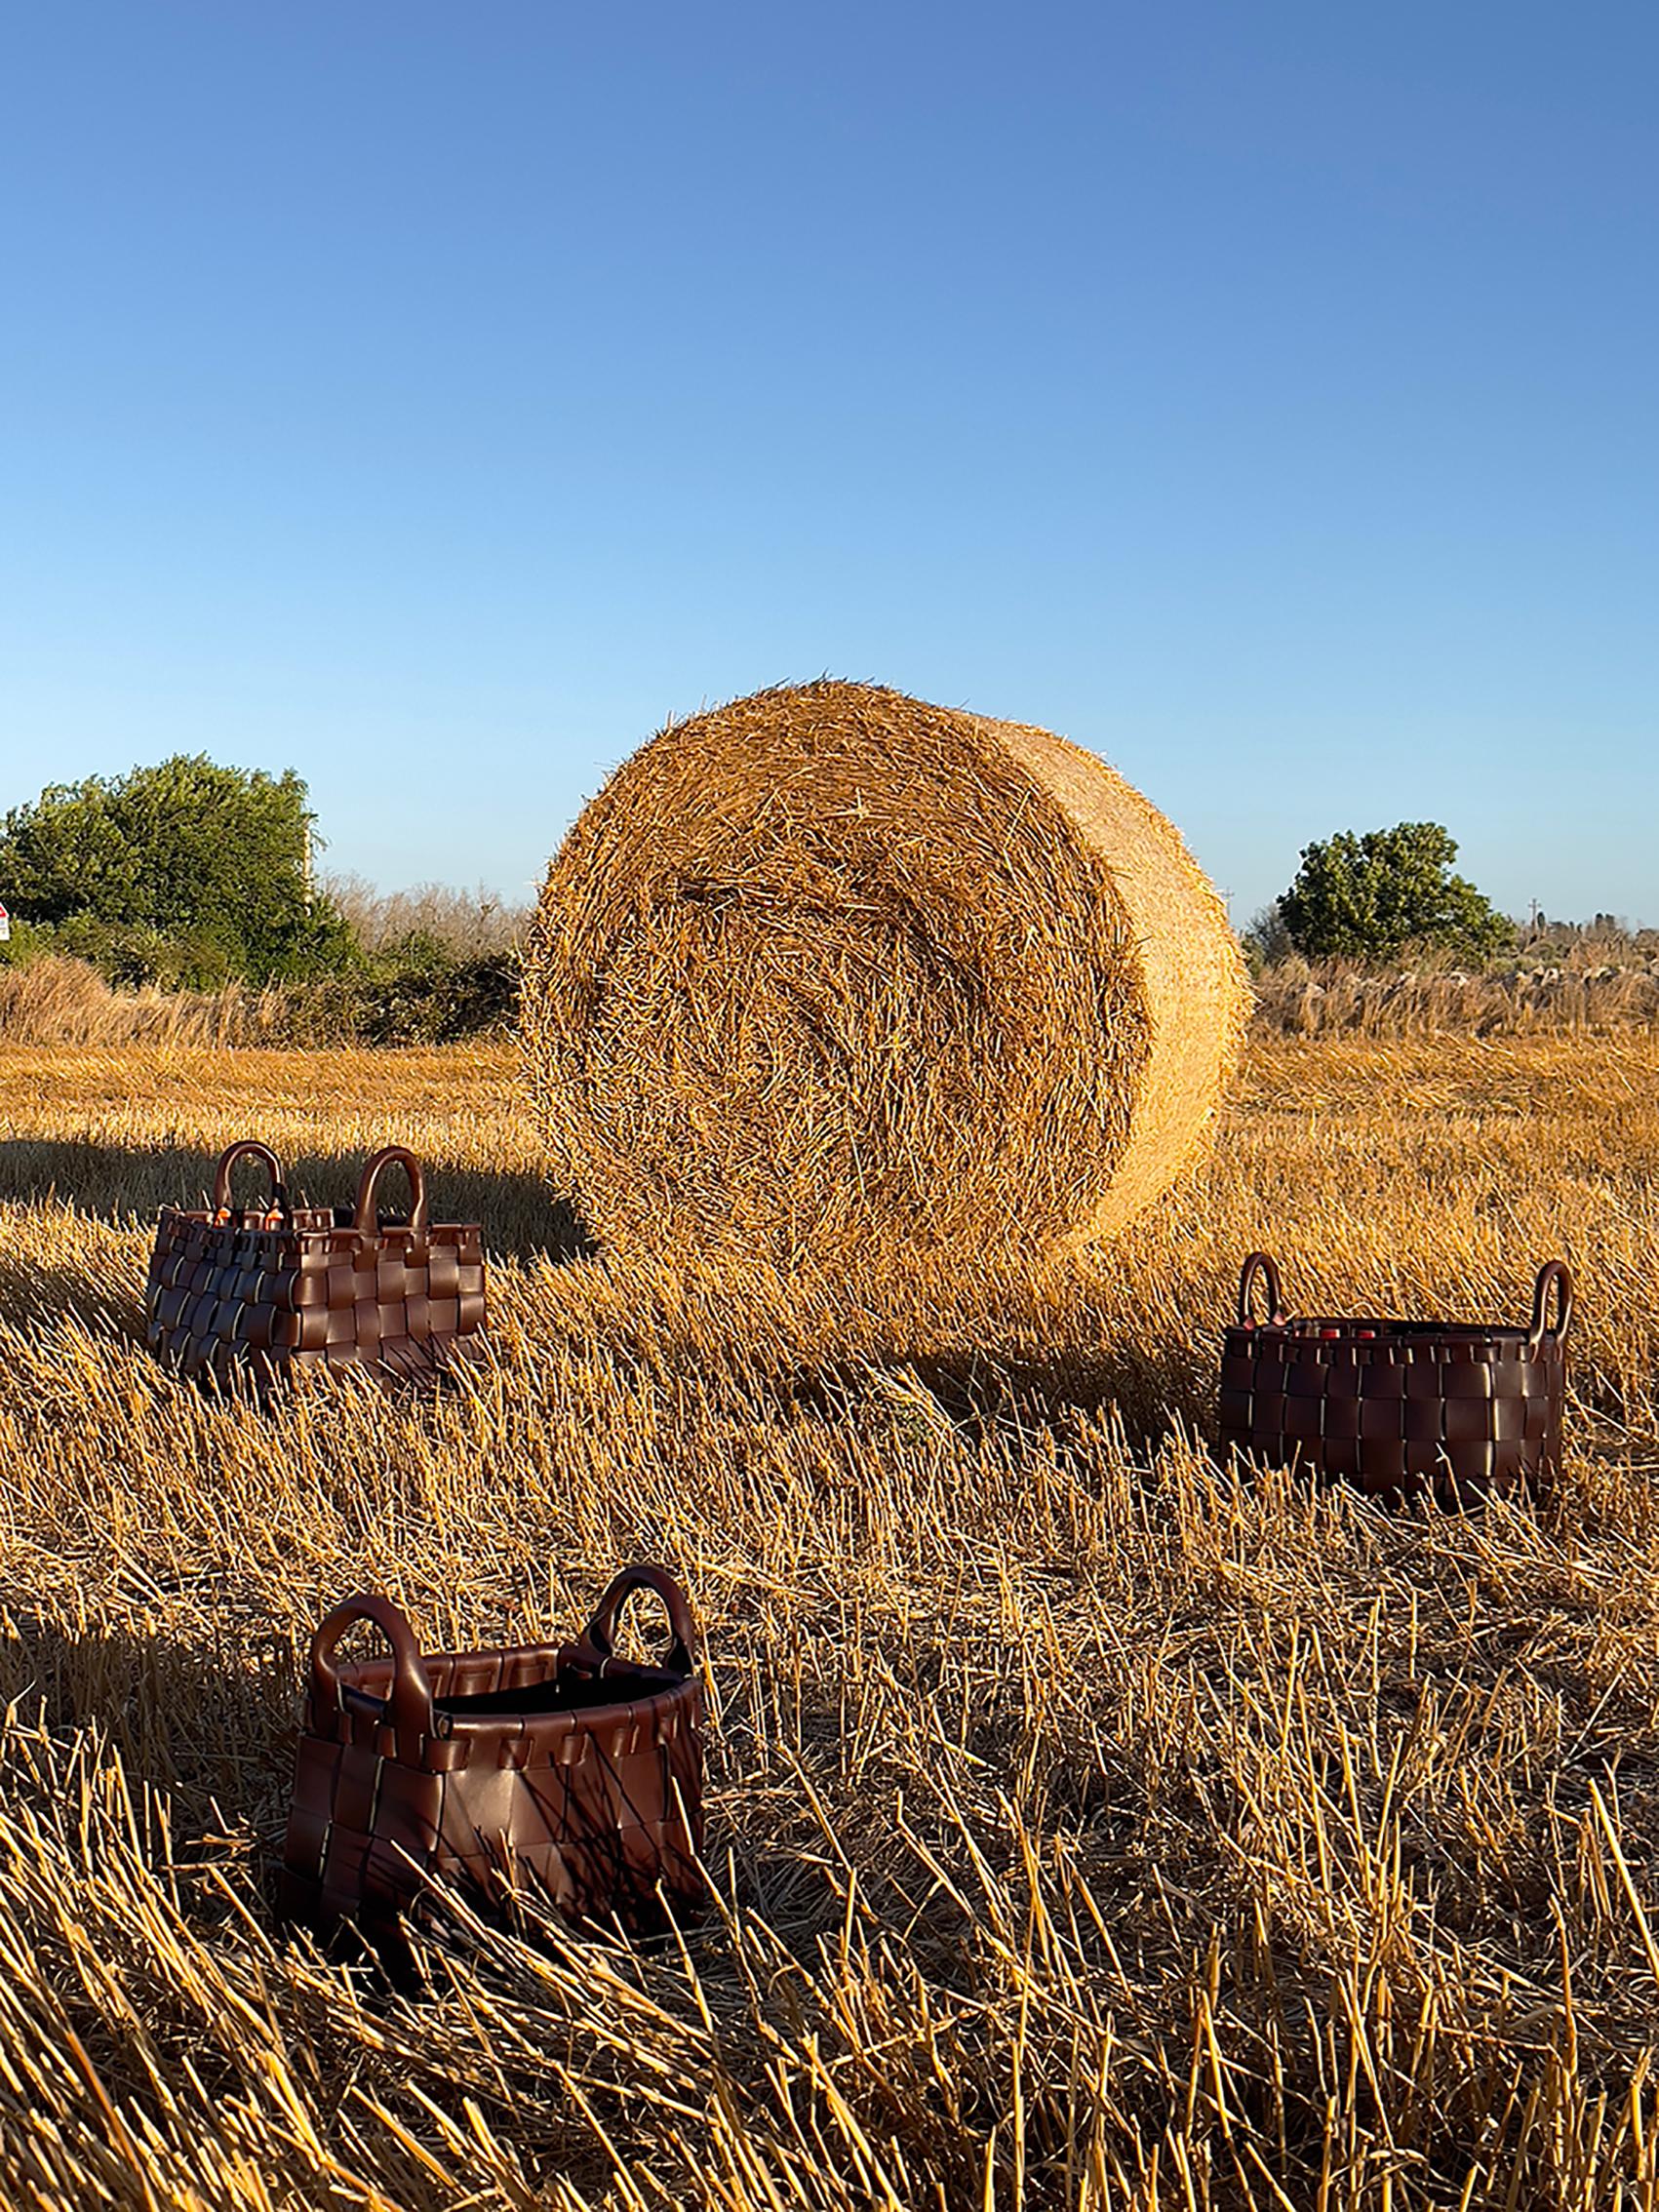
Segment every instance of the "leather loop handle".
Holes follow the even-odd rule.
[[[1284,1322],[1285,1315],[1279,1272],[1273,1258],[1264,1252],[1254,1251],[1246,1256],[1241,1273],[1238,1309],[1238,1325],[1255,1326],[1250,1309],[1252,1295],[1258,1275],[1265,1279],[1269,1299],[1269,1313],[1265,1326]]]
[[[1560,1259],[1551,1259],[1540,1268],[1536,1281],[1533,1310],[1529,1333],[1529,1349],[1536,1354],[1547,1332],[1559,1343],[1564,1341],[1573,1313],[1573,1291],[1570,1271]],[[1557,1320],[1553,1329],[1546,1327],[1552,1290],[1557,1296]]]
[[[412,1200],[410,1227],[416,1232],[424,1231],[427,1223],[427,1194],[423,1170],[417,1158],[405,1147],[389,1146],[376,1153],[365,1166],[357,1197],[353,1226],[358,1233],[373,1233],[378,1224],[375,1205],[375,1192],[380,1174],[387,1165],[399,1165],[405,1170],[410,1184]]]
[[[621,1606],[634,1590],[647,1589],[658,1596],[666,1610],[672,1640],[661,1664],[666,1670],[688,1677],[695,1666],[696,1626],[690,1603],[679,1584],[662,1569],[643,1563],[622,1569],[607,1588],[580,1640],[606,1662],[614,1656],[613,1639]]]
[[[339,1639],[354,1623],[365,1619],[379,1628],[391,1645],[394,1663],[391,1694],[385,1701],[386,1718],[401,1737],[434,1734],[431,1687],[419,1647],[407,1617],[385,1598],[374,1593],[358,1593],[334,1609],[319,1626],[312,1640],[310,1657],[312,1695],[319,1705],[343,1711],[344,1690],[334,1662]]]
[[[289,1210],[281,1165],[273,1150],[258,1140],[247,1139],[230,1145],[220,1156],[216,1167],[212,1189],[212,1208],[215,1213],[228,1212],[230,1202],[230,1174],[236,1162],[247,1155],[257,1158],[267,1170],[272,1188],[272,1204],[283,1210]]]

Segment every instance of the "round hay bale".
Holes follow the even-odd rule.
[[[668,727],[615,772],[573,828],[548,874],[527,953],[523,1004],[532,1090],[554,1173],[605,1244],[849,1272],[927,1252],[985,1262],[1109,1235],[1165,1188],[1192,1158],[1237,1056],[1248,994],[1239,948],[1218,898],[1167,820],[1100,760],[1047,731],[926,704],[886,689],[826,680],[766,691]]]

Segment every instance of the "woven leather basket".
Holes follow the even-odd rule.
[[[1292,1317],[1285,1313],[1278,1269],[1268,1254],[1252,1252],[1242,1268],[1237,1323],[1224,1330],[1220,1400],[1220,1438],[1224,1458],[1236,1450],[1262,1464],[1293,1467],[1323,1481],[1347,1480],[1377,1499],[1396,1505],[1426,1494],[1451,1511],[1502,1490],[1545,1496],[1559,1472],[1565,1381],[1564,1343],[1572,1312],[1571,1281],[1564,1263],[1553,1259],[1538,1272],[1530,1325],[1511,1327],[1376,1319]],[[1265,1286],[1270,1312],[1258,1322],[1250,1310],[1258,1281]]]
[[[670,1908],[700,1895],[702,1741],[693,1616],[681,1588],[661,1569],[636,1564],[613,1578],[584,1633],[572,1643],[422,1655],[406,1617],[381,1596],[348,1598],[317,1629],[285,1850],[283,1899],[286,1916],[328,1936],[345,1919],[368,1931],[422,1907],[434,1876],[463,1883],[487,1906],[529,1890],[571,1919],[618,1922],[634,1933],[660,1929]],[[634,1590],[654,1592],[666,1609],[671,1639],[658,1665],[617,1658],[613,1640],[619,1608]],[[356,1621],[374,1622],[391,1644],[391,1656],[342,1665],[336,1648]]]
[[[162,1361],[195,1379],[221,1386],[241,1372],[257,1387],[268,1386],[293,1364],[366,1365],[383,1377],[431,1376],[485,1322],[485,1265],[479,1225],[431,1223],[422,1166],[413,1154],[395,1145],[374,1155],[364,1170],[352,1208],[291,1205],[277,1156],[260,1142],[247,1140],[230,1146],[217,1163],[210,1204],[204,1210],[163,1209],[146,1287],[146,1342]],[[261,1163],[269,1178],[270,1194],[254,1206],[231,1206],[231,1167],[246,1155]],[[375,1195],[382,1171],[395,1164],[409,1178],[412,1203],[407,1219],[381,1220]]]

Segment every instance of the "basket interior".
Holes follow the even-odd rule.
[[[642,1666],[603,1678],[582,1671],[562,1669],[540,1682],[473,1694],[434,1696],[434,1711],[460,1718],[523,1714],[535,1715],[599,1708],[652,1697],[679,1686],[684,1678],[664,1671]]]

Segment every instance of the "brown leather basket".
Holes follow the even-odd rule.
[[[1237,1323],[1225,1328],[1220,1390],[1220,1440],[1224,1458],[1242,1452],[1259,1464],[1293,1467],[1321,1481],[1346,1480],[1387,1504],[1401,1504],[1427,1494],[1449,1511],[1501,1491],[1546,1496],[1559,1472],[1565,1387],[1564,1343],[1572,1312],[1572,1285],[1565,1263],[1552,1259],[1538,1271],[1531,1323],[1523,1327],[1450,1324],[1442,1322],[1287,1316],[1277,1268],[1266,1253],[1252,1251],[1242,1268]],[[1258,1322],[1251,1312],[1257,1282],[1265,1286],[1270,1311]]]
[[[365,1166],[353,1208],[296,1206],[290,1203],[279,1160],[262,1142],[246,1140],[228,1147],[217,1165],[208,1207],[162,1210],[146,1286],[146,1342],[165,1363],[202,1382],[223,1386],[240,1372],[257,1387],[268,1386],[293,1364],[366,1365],[384,1378],[431,1376],[448,1362],[458,1340],[482,1330],[486,1317],[485,1265],[479,1225],[431,1223],[423,1171],[415,1155],[396,1145],[376,1153]],[[270,1182],[269,1196],[252,1207],[231,1206],[230,1170],[246,1155],[262,1164]],[[381,1220],[375,1202],[381,1173],[392,1165],[402,1168],[410,1183],[411,1208],[406,1219]]]
[[[585,1631],[572,1643],[422,1655],[405,1615],[379,1595],[348,1598],[317,1629],[285,1850],[282,1904],[287,1917],[329,1936],[345,1920],[368,1932],[424,1905],[434,1876],[463,1883],[487,1907],[528,1890],[571,1919],[618,1923],[632,1932],[652,1932],[701,1893],[701,1696],[692,1613],[681,1587],[659,1568],[637,1564],[615,1575]],[[666,1610],[671,1640],[656,1665],[617,1658],[613,1641],[620,1606],[637,1590],[654,1592]],[[336,1658],[339,1639],[356,1621],[374,1622],[391,1644],[391,1657],[345,1664]]]

